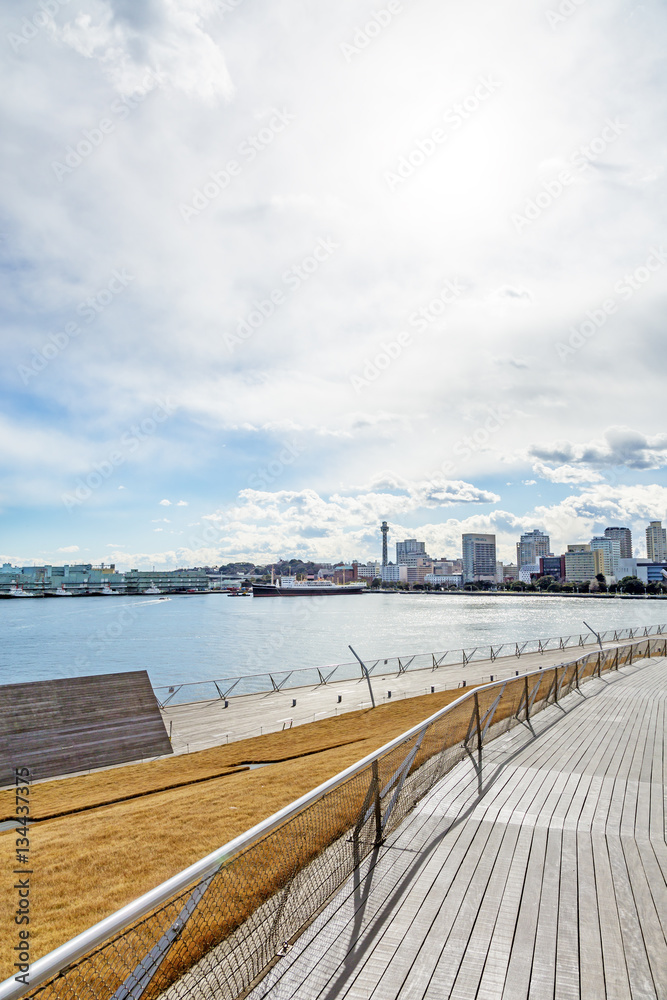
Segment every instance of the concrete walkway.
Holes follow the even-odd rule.
[[[361,676],[356,680],[332,682],[328,684],[296,688],[228,698],[228,708],[222,699],[168,706],[161,711],[167,731],[171,736],[174,753],[186,753],[272,732],[372,706],[367,681]],[[402,674],[371,674],[371,680],[376,704],[470,685],[505,679],[542,668],[572,661],[583,654],[596,651],[598,646],[574,646],[563,650],[557,649],[511,656],[475,661],[465,666],[454,664],[431,669],[409,670]],[[613,646],[619,643],[608,642],[604,646]]]

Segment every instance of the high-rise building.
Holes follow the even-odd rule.
[[[646,530],[646,536],[647,558],[654,562],[662,562],[667,561],[667,531],[662,526],[661,521],[651,521]]]
[[[463,574],[464,582],[476,582],[481,581],[496,582],[496,535],[490,534],[464,533],[462,537]]]
[[[620,540],[617,538],[612,538],[605,535],[592,538],[590,545],[592,551],[599,550],[603,553],[604,567],[602,571],[606,577],[616,576],[620,557]]]
[[[522,565],[538,563],[540,558],[550,554],[550,540],[549,536],[538,529],[536,529],[531,532],[526,533],[521,536],[520,541],[516,544],[517,556],[517,565],[520,569]]]
[[[631,530],[626,527],[609,527],[605,529],[604,534],[606,537],[619,540],[620,546],[620,558],[625,559],[632,559],[632,539]]]
[[[402,542],[396,542],[396,561],[398,565],[417,566],[417,558],[428,558],[425,548],[425,543],[417,541],[416,539],[407,539]]]

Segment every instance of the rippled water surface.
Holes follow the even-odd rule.
[[[0,683],[34,680],[147,668],[154,686],[307,666],[316,667],[350,660],[349,643],[365,658],[434,651],[583,632],[583,618],[597,630],[667,622],[667,604],[662,601],[523,596],[370,595],[280,599],[233,598],[213,595],[175,596],[165,601],[144,597],[125,597],[17,600],[0,600]]]

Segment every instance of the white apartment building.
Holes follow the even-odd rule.
[[[651,521],[646,530],[646,538],[647,558],[654,562],[663,562],[667,560],[667,533],[666,529],[662,527],[661,521]]]

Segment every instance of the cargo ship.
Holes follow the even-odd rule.
[[[266,584],[252,584],[252,597],[292,597],[315,596],[330,596],[360,594],[368,590],[365,584],[334,585],[329,582],[315,583],[296,583],[293,577],[280,579],[278,583]],[[288,579],[294,582],[287,583]]]

